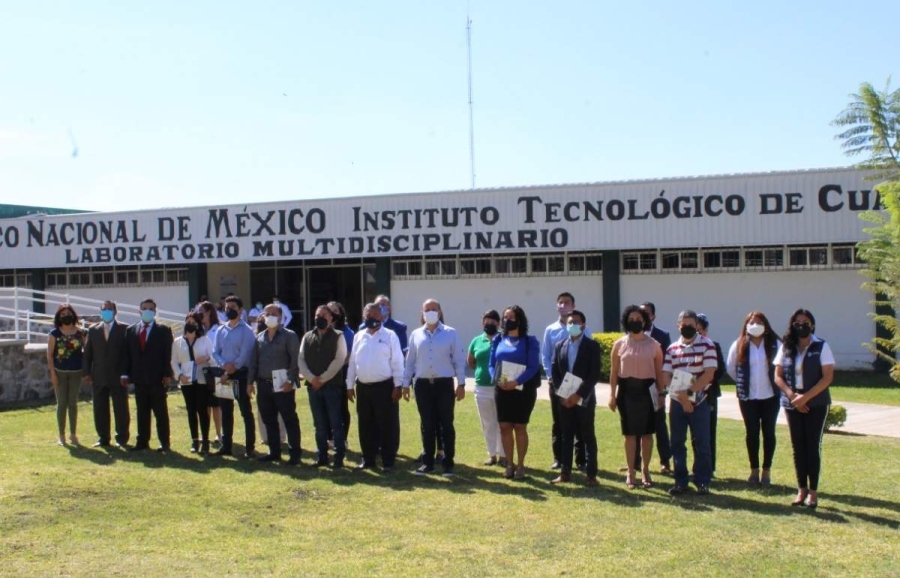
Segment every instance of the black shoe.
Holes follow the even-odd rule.
[[[140,451],[148,450],[150,446],[146,445],[136,445],[129,448],[128,449],[133,452]]]
[[[434,467],[423,464],[413,471],[413,474],[423,476],[434,472]]]
[[[232,456],[233,454],[232,449],[230,448],[226,448],[222,447],[214,453],[214,455],[219,456]]]
[[[215,440],[211,442],[211,447],[215,449],[221,449],[222,445],[220,439]]]
[[[118,441],[113,444],[116,448],[128,450],[127,442],[118,442]]]
[[[383,466],[382,469],[382,473],[386,474],[390,474],[394,472],[394,467],[395,466],[392,465],[388,466]]]
[[[684,485],[676,485],[668,490],[669,495],[674,496],[682,495],[688,491],[688,487]]]
[[[161,446],[155,449],[155,451],[159,453],[166,453],[171,451],[171,448],[168,446]]]
[[[319,458],[312,464],[311,465],[315,468],[326,467],[330,464],[329,463],[327,458]]]
[[[243,453],[243,457],[246,459],[252,459],[256,458],[256,454],[255,450],[251,449],[248,450]]]
[[[281,456],[276,454],[266,454],[257,458],[257,461],[262,462],[278,462],[281,460]]]
[[[299,465],[301,464],[301,460],[300,455],[294,455],[289,458],[288,465],[293,466]]]
[[[106,447],[110,447],[110,442],[99,441],[95,443],[90,447],[97,448]]]
[[[442,476],[447,477],[452,477],[455,475],[452,467],[444,467],[443,469]]]
[[[374,470],[374,466],[369,464],[365,462],[360,462],[354,469],[358,471],[367,470]]]
[[[344,468],[344,464],[343,461],[340,461],[336,460],[332,463],[331,468],[334,470],[340,470]]]
[[[551,464],[550,469],[553,470],[557,470],[561,469],[561,463],[557,460],[556,460]]]
[[[210,451],[210,442],[208,441],[203,441],[201,444],[200,450],[200,454],[204,455],[208,455]]]
[[[708,495],[709,493],[709,486],[704,484],[698,484],[697,487],[697,493],[700,495]]]
[[[200,445],[200,442],[195,440],[196,441],[193,441],[190,449],[190,453],[198,453]]]
[[[587,471],[587,465],[584,463],[580,463],[576,465],[576,468],[578,471],[585,472]]]

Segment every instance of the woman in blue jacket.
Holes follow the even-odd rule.
[[[536,391],[540,384],[540,345],[536,337],[529,335],[527,316],[520,306],[514,305],[505,309],[502,316],[501,333],[495,336],[491,344],[490,367],[491,377],[495,384],[495,400],[502,443],[507,462],[504,478],[525,479],[524,462],[529,442],[527,428],[536,400]],[[512,363],[525,368],[514,375],[504,365]],[[517,461],[513,465],[513,455]]]

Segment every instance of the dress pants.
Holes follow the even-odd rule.
[[[475,386],[475,399],[477,408],[481,423],[487,449],[488,455],[493,456],[505,457],[497,417],[494,386]]]
[[[552,420],[551,435],[552,452],[555,462],[562,463],[561,457],[562,441],[560,423],[560,410],[564,409],[560,402],[561,398],[556,395],[556,388],[551,385],[550,398]],[[580,436],[577,430],[574,438],[575,458],[575,462],[579,467],[585,464],[585,450],[583,441]]]
[[[745,426],[746,432],[745,440],[751,469],[759,469],[760,465],[759,453],[760,445],[760,433],[762,433],[763,441],[763,454],[762,469],[771,469],[776,446],[776,427],[778,415],[780,408],[780,395],[774,395],[767,399],[739,400],[739,405]]]
[[[392,378],[381,382],[371,383],[357,382],[356,396],[359,435],[364,465],[374,466],[376,453],[380,450],[383,467],[393,467],[399,445],[400,428],[399,419],[399,404],[392,400],[394,386]]]
[[[301,432],[296,407],[295,392],[292,388],[289,392],[274,391],[272,380],[268,379],[258,379],[257,402],[259,411],[265,426],[269,450],[269,455],[280,457],[282,453],[281,449],[279,415],[284,423],[291,457],[299,457],[301,449]]]
[[[443,465],[445,469],[452,469],[454,465],[455,449],[455,432],[454,423],[455,391],[452,378],[436,378],[432,380],[418,379],[415,383],[415,396],[418,410],[420,415],[423,452],[423,464],[433,468],[435,464],[436,434],[440,436],[441,445],[444,452]]]
[[[830,405],[810,407],[808,413],[802,413],[796,410],[785,410],[791,438],[798,488],[817,491],[821,468],[822,441],[827,417]]]
[[[561,453],[560,457],[561,471],[566,474],[571,474],[576,435],[582,441],[587,477],[596,478],[598,469],[597,446],[595,431],[595,402],[587,406],[576,405],[572,408],[566,408],[560,404],[559,411],[561,438]]]
[[[130,439],[130,414],[128,394],[128,388],[117,383],[111,386],[99,388],[95,386],[92,391],[92,400],[95,428],[97,432],[99,442],[103,444],[109,444],[111,440],[110,405],[111,400],[115,423],[115,439],[118,444],[125,445]]]
[[[708,486],[711,480],[711,459],[709,445],[709,424],[710,412],[705,400],[693,408],[693,412],[687,414],[679,402],[670,403],[671,448],[674,465],[674,474],[676,486],[686,486],[688,482],[687,455],[686,444],[688,427],[693,438],[694,460],[693,471],[695,484]]]
[[[245,428],[245,445],[247,453],[252,453],[255,449],[255,421],[252,410],[252,404],[246,390],[247,384],[247,369],[243,368],[232,374],[231,378],[238,381],[237,396],[237,401]],[[235,400],[219,399],[222,416],[222,450],[231,452],[233,443],[234,419],[234,408]]]
[[[136,447],[141,448],[149,447],[151,424],[151,413],[156,422],[157,435],[162,448],[170,448],[170,429],[167,405],[167,388],[160,383],[158,384],[135,384],[135,399],[137,418],[137,434]]]

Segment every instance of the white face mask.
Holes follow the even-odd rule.
[[[270,315],[265,317],[265,323],[268,328],[275,328],[279,326],[280,322],[279,317],[274,315]]]
[[[762,336],[765,332],[765,326],[761,324],[747,324],[746,329],[747,334],[753,337],[758,337]]]
[[[439,312],[433,310],[424,312],[423,316],[426,324],[429,325],[434,325],[438,323],[439,319]]]

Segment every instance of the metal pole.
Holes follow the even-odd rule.
[[[471,189],[475,189],[475,163],[474,140],[474,130],[472,88],[472,68],[471,45],[471,25],[472,21],[469,14],[469,2],[467,1],[467,21],[466,32],[467,54],[468,90],[469,124],[470,172],[470,183]]]
[[[14,325],[14,338],[18,341],[20,337],[19,328],[19,323],[18,319],[19,315],[19,290],[18,286],[14,286],[14,311],[13,315]]]

